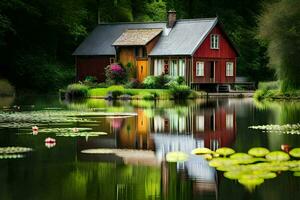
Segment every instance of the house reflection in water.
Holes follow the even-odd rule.
[[[194,148],[201,147],[206,147],[214,150],[220,147],[231,146],[235,140],[237,127],[236,122],[235,104],[231,104],[230,99],[225,99],[221,100],[212,100],[196,102],[191,105],[179,106],[174,106],[170,108],[152,108],[150,109],[136,108],[137,116],[133,117],[106,118],[101,125],[109,134],[106,136],[89,139],[87,142],[83,141],[78,141],[79,149],[98,148],[134,149],[143,150],[152,150],[156,152],[152,163],[140,157],[131,164],[139,164],[160,163],[161,168],[162,188],[164,195],[169,196],[172,190],[170,181],[174,181],[174,168],[177,172],[177,176],[186,180],[192,180],[192,186],[195,196],[209,193],[217,196],[217,175],[215,170],[209,166],[206,160],[198,156],[191,156],[189,160],[185,163],[169,164],[165,162],[165,156],[168,152],[175,151],[182,151],[189,154]],[[104,154],[95,158],[95,154],[91,157],[80,154],[82,160],[113,161],[123,161],[119,157],[111,155],[104,159]]]

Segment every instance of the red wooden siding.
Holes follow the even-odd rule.
[[[86,76],[92,76],[96,77],[99,82],[101,82],[105,81],[105,67],[110,64],[110,58],[115,56],[78,56],[74,59],[76,59],[76,76],[77,81],[80,80],[84,80]]]
[[[204,118],[204,131],[200,132],[201,131],[196,130],[196,116],[194,116],[193,126],[193,130],[194,136],[197,139],[203,139],[204,141],[204,146],[208,148],[211,148],[211,144],[213,140],[218,141],[219,147],[228,147],[232,145],[235,140],[236,136],[236,115],[234,110],[230,109],[220,108],[215,111],[214,115],[213,114],[214,110],[205,110],[203,114]],[[226,127],[226,115],[227,115],[229,114],[233,115],[233,127],[231,128]],[[216,129],[212,130],[211,127],[213,123],[216,125],[213,127]],[[213,121],[212,123],[211,118],[212,114],[214,117],[214,122]]]
[[[198,83],[231,83],[235,82],[236,70],[236,60],[237,54],[236,52],[218,25],[210,32],[210,33],[207,37],[195,52],[193,56],[193,81],[191,82]],[[210,38],[211,34],[219,34],[219,49],[210,49]],[[196,61],[201,61],[205,62],[204,71],[204,76],[196,76]],[[226,62],[233,62],[234,66],[233,67],[233,76],[227,77],[226,74]],[[213,80],[210,79],[210,62],[215,60],[215,79]]]

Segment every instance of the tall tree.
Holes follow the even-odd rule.
[[[282,81],[282,85],[281,90],[286,91],[297,88],[298,90],[300,87],[300,81],[299,77],[300,71],[300,25],[300,1],[296,0],[281,0],[277,2],[266,6],[266,10],[260,18],[259,29],[260,37],[267,41],[268,45],[268,54],[270,58],[270,66],[276,69],[277,74],[278,78]]]

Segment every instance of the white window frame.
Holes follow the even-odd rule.
[[[210,39],[210,48],[213,49],[219,49],[219,35],[217,34],[211,34]]]
[[[205,129],[205,124],[204,115],[197,115],[196,118],[196,131],[198,131],[203,132]]]
[[[234,118],[233,114],[226,114],[226,129],[233,129],[234,125]]]
[[[234,75],[234,63],[232,62],[226,62],[226,76],[230,77]]]
[[[197,61],[196,64],[196,76],[204,76],[204,62],[202,61]]]
[[[179,59],[178,72],[178,76],[180,76],[184,77],[185,76],[185,72],[186,68],[185,59]]]
[[[170,75],[173,76],[178,76],[178,65],[179,63],[177,59],[173,59],[171,60],[170,69]]]
[[[154,62],[154,76],[158,76],[162,74],[164,71],[164,60],[162,59],[155,59]]]

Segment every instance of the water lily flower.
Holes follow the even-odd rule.
[[[56,143],[56,140],[53,138],[48,137],[48,138],[45,139],[45,143],[51,143],[49,144],[53,143]]]
[[[54,143],[45,143],[45,146],[50,149],[51,148],[52,148],[56,145],[55,141]]]
[[[74,132],[78,132],[80,130],[77,128],[73,128],[72,131]]]
[[[38,131],[40,129],[36,126],[32,126],[32,131]]]
[[[288,153],[290,151],[291,147],[290,145],[286,144],[282,144],[281,146],[281,150]]]

